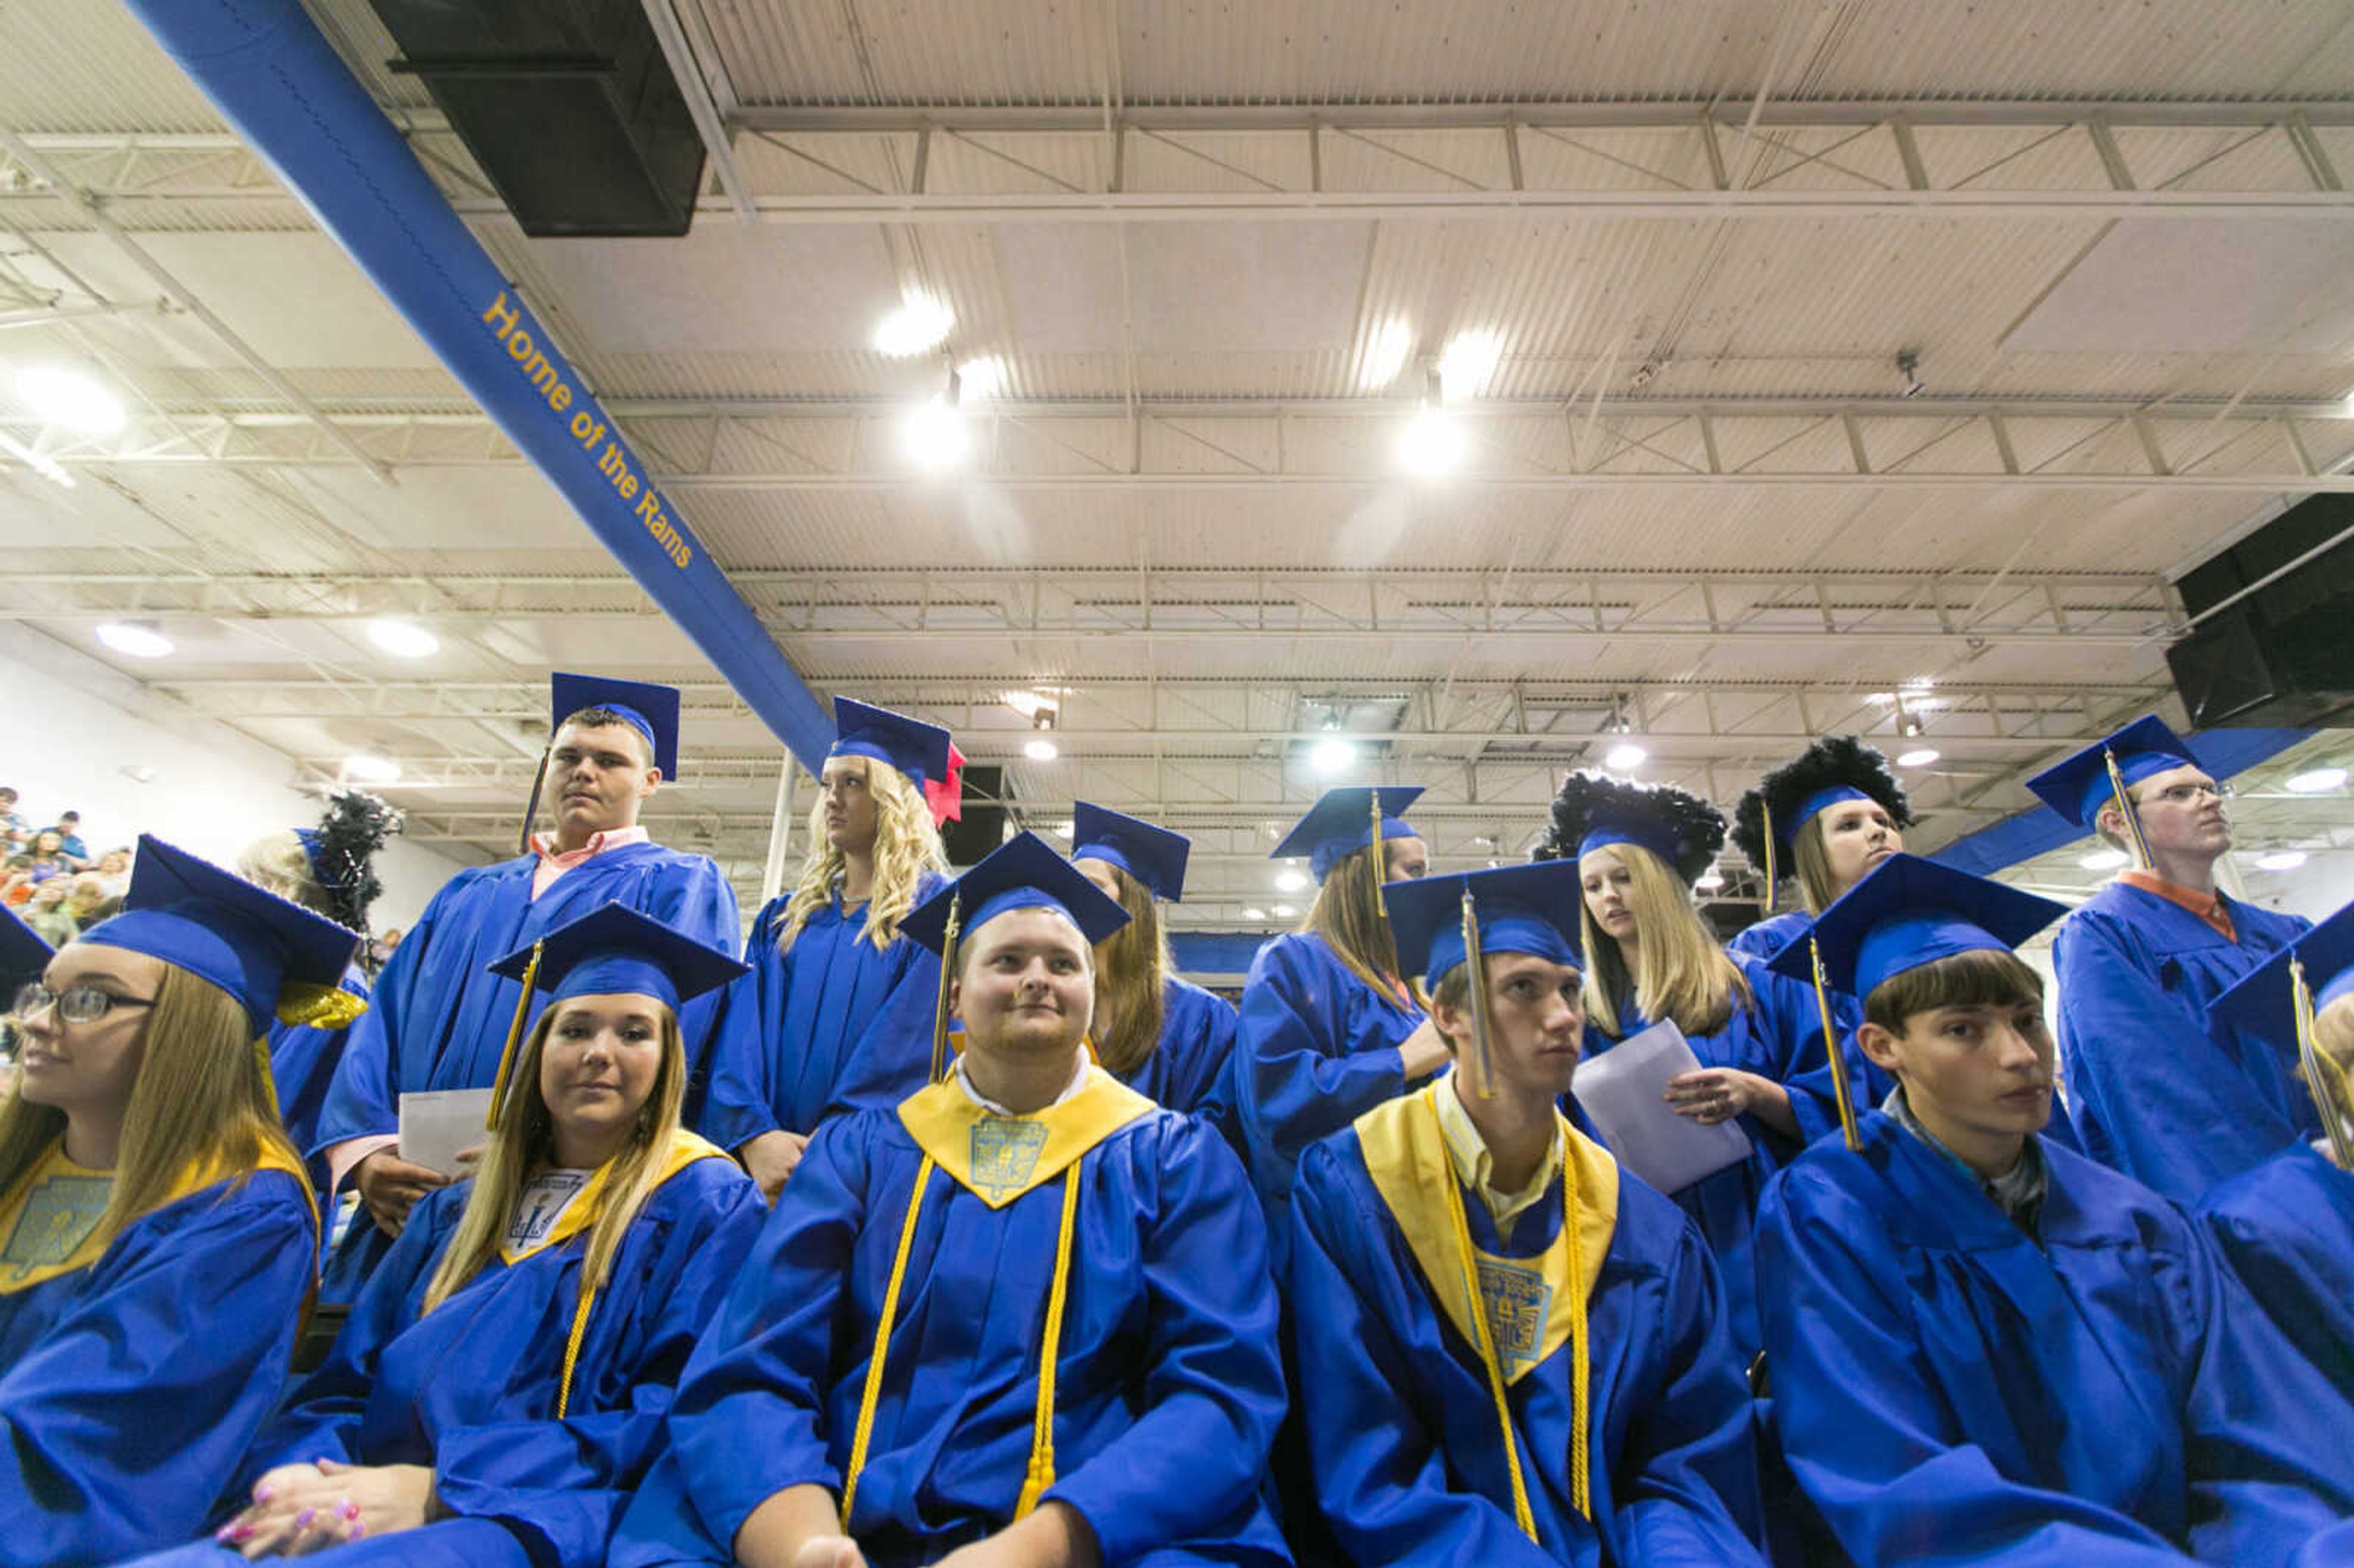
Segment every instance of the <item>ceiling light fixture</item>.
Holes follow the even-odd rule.
[[[2326,767],[2300,772],[2286,779],[2285,788],[2292,792],[2301,794],[2317,794],[2331,792],[2344,787],[2349,776],[2347,768],[2339,767]]]
[[[1267,910],[1255,906],[1246,906],[1244,911],[1244,915],[1246,919],[1254,921],[1265,921],[1267,917]]]
[[[119,653],[141,659],[154,659],[168,656],[175,647],[153,621],[102,622],[95,630],[95,635],[101,643]]]
[[[994,355],[983,355],[966,360],[956,366],[956,372],[960,383],[962,396],[982,399],[996,397],[1004,390],[1008,377],[1007,366],[1002,359]]]
[[[121,401],[101,383],[81,371],[55,365],[33,365],[19,371],[13,381],[16,397],[47,423],[91,438],[118,434],[127,424],[127,414]]]
[[[945,390],[909,410],[902,418],[902,444],[907,455],[918,467],[939,471],[963,463],[971,447],[970,432],[960,405],[960,380],[955,369],[949,370]]]
[[[1059,749],[1053,740],[1040,736],[1026,741],[1023,748],[1024,757],[1036,762],[1047,762],[1055,760],[1059,755]]]
[[[1287,866],[1277,874],[1274,879],[1275,885],[1279,892],[1295,893],[1304,890],[1309,885],[1309,876],[1293,867]]]
[[[368,625],[368,638],[378,649],[395,657],[412,660],[429,657],[439,651],[440,644],[438,636],[430,630],[415,622],[394,620],[376,620]]]
[[[1900,768],[1914,768],[1926,767],[1939,760],[1941,754],[1936,748],[1924,747],[1904,751],[1897,757],[1896,763]]]
[[[929,351],[943,343],[956,323],[954,314],[943,302],[925,292],[904,293],[901,305],[883,318],[875,330],[871,341],[875,351],[893,357],[907,357]]]
[[[1701,891],[1715,891],[1724,886],[1726,879],[1718,868],[1712,865],[1693,884]]]
[[[1606,755],[1604,761],[1605,768],[1614,772],[1629,772],[1640,766],[1648,758],[1647,748],[1628,740],[1613,746]]]
[[[2289,849],[2270,852],[2258,855],[2254,863],[2259,869],[2270,872],[2284,872],[2296,869],[2303,865],[2307,858],[2306,852]]]
[[[1448,341],[1437,358],[1436,368],[1444,401],[1456,402],[1479,396],[1486,391],[1500,365],[1502,352],[1501,337],[1492,332],[1474,331],[1458,334]]]
[[[1403,427],[1398,439],[1397,456],[1401,467],[1409,473],[1423,478],[1439,478],[1460,466],[1468,454],[1469,440],[1458,418],[1442,409],[1435,395],[1425,399]]]
[[[2104,872],[2117,869],[2128,863],[2131,857],[2126,852],[2112,848],[2105,848],[2082,855],[2077,863],[2081,868],[2090,871]]]
[[[1335,733],[1319,739],[1310,749],[1309,756],[1310,766],[1318,773],[1331,775],[1346,770],[1357,762],[1358,753],[1355,743]]]
[[[1295,906],[1286,904],[1278,904],[1272,906],[1272,915],[1278,919],[1289,919],[1297,917],[1297,911]]]
[[[1926,389],[1918,374],[1919,355],[1917,350],[1904,349],[1898,353],[1895,359],[1896,369],[1903,380],[1902,396],[1908,399],[1919,396]]]

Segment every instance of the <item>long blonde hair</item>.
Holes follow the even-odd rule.
[[[496,1255],[532,1172],[553,1160],[555,1127],[540,1086],[540,1066],[546,1040],[567,1005],[560,999],[546,1007],[518,1054],[499,1120],[474,1175],[465,1208],[431,1276],[420,1312],[430,1312],[465,1285]],[[629,1143],[606,1165],[603,1204],[591,1228],[579,1287],[583,1297],[603,1287],[630,1225],[659,1181],[681,1118],[687,1072],[681,1033],[673,1010],[660,1010],[663,1062]]]
[[[862,937],[880,951],[896,936],[899,922],[916,906],[925,873],[948,871],[947,858],[921,790],[904,773],[879,758],[866,758],[866,781],[876,808],[874,878]],[[776,941],[779,952],[788,951],[811,916],[831,905],[846,863],[843,853],[831,843],[824,828],[825,802],[822,789],[808,817],[811,851],[787,906]]]
[[[1129,922],[1095,948],[1096,1023],[1098,1029],[1108,1009],[1114,1022],[1111,1031],[1094,1039],[1097,1059],[1108,1074],[1124,1078],[1144,1064],[1158,1045],[1163,1017],[1165,980],[1174,965],[1150,889],[1124,868],[1106,863],[1119,891],[1119,902],[1130,916]]]
[[[1630,976],[1617,943],[1596,924],[1589,906],[1580,897],[1580,923],[1585,952],[1589,956],[1583,990],[1587,1018],[1608,1035],[1623,1034],[1615,1000],[1631,991],[1640,1014],[1651,1021],[1671,1020],[1686,1035],[1710,1034],[1723,1027],[1737,1004],[1746,1008],[1753,1000],[1745,979],[1702,919],[1684,885],[1657,854],[1632,842],[1619,842],[1606,847],[1628,869],[1638,946],[1636,972]]]
[[[212,982],[165,962],[142,1040],[142,1058],[126,1108],[112,1192],[95,1234],[108,1244],[130,1225],[169,1202],[192,1172],[247,1177],[270,1151],[298,1171],[302,1160],[287,1138],[242,1004]],[[64,1134],[68,1120],[62,1109],[24,1101],[14,1088],[0,1104],[0,1192],[7,1189]]]
[[[1394,940],[1386,917],[1376,902],[1369,863],[1371,844],[1340,857],[1329,870],[1313,903],[1297,930],[1320,936],[1347,969],[1370,986],[1390,997],[1415,994],[1402,979]],[[1382,846],[1384,881],[1389,869],[1395,841],[1384,841]]]

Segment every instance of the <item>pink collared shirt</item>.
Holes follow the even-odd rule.
[[[639,824],[591,834],[584,847],[576,851],[558,851],[554,847],[555,840],[547,834],[535,834],[532,842],[538,862],[534,870],[532,896],[535,902],[567,871],[605,851],[627,845],[652,842],[646,829]]]

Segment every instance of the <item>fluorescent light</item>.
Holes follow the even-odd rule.
[[[1908,750],[1900,754],[1896,759],[1898,767],[1910,768],[1925,767],[1939,760],[1941,754],[1937,749],[1925,747]]]
[[[421,659],[437,652],[440,645],[438,636],[430,630],[414,622],[392,620],[377,620],[369,624],[368,634],[372,642],[385,652],[403,659]]]
[[[2349,769],[2338,767],[2327,767],[2301,772],[2291,777],[2285,782],[2285,788],[2290,791],[2302,794],[2326,793],[2341,789],[2349,779]]]
[[[898,309],[885,315],[875,330],[871,342],[877,352],[896,357],[905,357],[932,350],[946,339],[956,321],[947,304],[926,293],[907,293]]]
[[[1642,746],[1628,741],[1623,741],[1612,747],[1606,756],[1604,761],[1606,769],[1617,772],[1628,772],[1640,766],[1648,758],[1648,752]]]
[[[1053,824],[1051,831],[1055,836],[1068,840],[1075,836],[1075,821],[1066,819]]]
[[[162,658],[174,652],[174,645],[154,623],[143,621],[104,622],[95,629],[98,640],[111,650],[128,656],[145,659]]]
[[[1244,911],[1244,915],[1246,919],[1257,921],[1264,921],[1268,917],[1266,910],[1254,906],[1248,906]]]
[[[2110,871],[2125,866],[2129,863],[2130,857],[2126,852],[2112,848],[2105,848],[2086,854],[2079,858],[2078,864],[2084,869],[2093,871]]]
[[[2283,872],[2296,869],[2306,863],[2307,856],[2305,852],[2295,850],[2277,850],[2256,856],[2255,863],[2259,869],[2270,872]]]
[[[1310,884],[1308,875],[1295,868],[1287,866],[1276,874],[1273,882],[1279,892],[1295,893],[1304,890]]]
[[[1500,337],[1490,332],[1465,332],[1451,339],[1439,355],[1437,367],[1446,401],[1452,402],[1479,396],[1487,388],[1500,362],[1502,344]]]
[[[1291,919],[1297,916],[1296,907],[1287,904],[1278,904],[1272,906],[1272,915],[1278,919]]]
[[[1722,888],[1725,884],[1725,878],[1718,869],[1712,865],[1696,882],[1695,886],[1702,891],[1712,891]]]
[[[1329,775],[1345,770],[1355,763],[1358,754],[1354,743],[1339,736],[1327,736],[1317,742],[1310,750],[1309,760],[1311,767],[1318,772]]]
[[[1427,407],[1417,409],[1400,432],[1397,452],[1400,465],[1410,473],[1429,478],[1442,475],[1460,466],[1468,452],[1468,440],[1458,420],[1438,409]]]
[[[394,759],[379,753],[366,753],[349,756],[344,759],[343,771],[345,778],[358,782],[382,785],[397,781],[401,776],[401,766]]]
[[[42,365],[26,367],[16,376],[14,385],[17,397],[49,425],[59,426],[81,435],[101,438],[121,432],[128,419],[123,405],[107,387],[83,372],[61,366]]]
[[[1055,742],[1042,736],[1027,740],[1023,747],[1024,756],[1033,761],[1044,762],[1055,760],[1059,755],[1059,750]]]
[[[1376,327],[1367,340],[1360,367],[1359,384],[1362,390],[1376,391],[1393,383],[1404,369],[1416,338],[1411,323],[1403,317],[1390,317]]]
[[[970,449],[970,435],[961,410],[942,395],[929,399],[909,410],[902,420],[902,442],[907,454],[921,467],[938,470],[961,464]]]
[[[967,397],[987,398],[995,397],[1003,390],[1008,377],[1007,368],[1002,359],[993,355],[967,359],[957,366],[957,374],[962,394]]]

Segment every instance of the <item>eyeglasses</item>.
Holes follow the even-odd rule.
[[[16,991],[10,1015],[21,1024],[54,1006],[59,1019],[68,1023],[85,1024],[96,1022],[117,1007],[154,1007],[156,999],[120,996],[91,985],[77,985],[58,992],[39,982],[28,982]]]
[[[2232,786],[2227,782],[2185,782],[2172,785],[2143,799],[2141,803],[2161,802],[2172,806],[2186,806],[2193,804],[2205,797],[2211,797],[2220,801],[2230,800],[2235,794]]]

